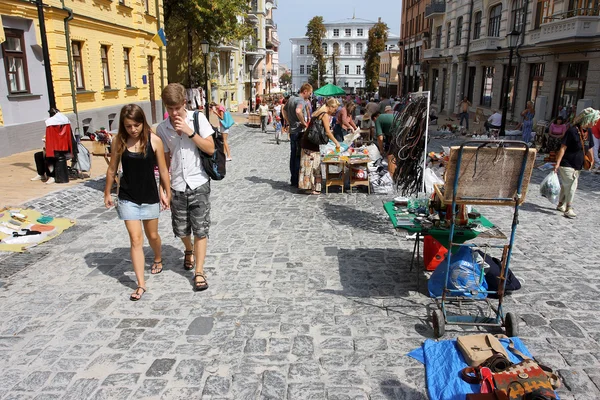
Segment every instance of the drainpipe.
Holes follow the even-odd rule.
[[[466,78],[467,72],[468,58],[470,47],[471,37],[472,21],[474,5],[474,0],[471,0],[470,3],[469,16],[469,20],[467,36],[467,42],[466,51],[464,56],[462,76],[461,93],[462,94],[461,99],[465,97]]]
[[[162,47],[159,47],[160,79],[160,83],[161,93],[162,95],[162,91],[164,88],[164,58],[163,51]],[[157,22],[157,32],[159,28],[160,30],[160,13],[159,0],[155,0],[155,6]],[[164,115],[165,110],[164,105],[161,100],[161,106],[162,110],[161,115]]]
[[[61,0],[62,5],[62,9],[68,12],[67,18],[65,16],[64,22],[66,45],[67,56],[71,90],[71,94],[73,111],[76,117],[76,122],[77,126],[76,131],[79,135],[81,131],[78,112],[77,105],[75,85],[73,77],[74,76],[72,59],[70,37],[70,31],[69,22],[74,18],[72,9],[65,6],[64,0]]]
[[[42,0],[36,0],[35,4],[36,4],[38,14],[38,18],[43,56],[45,73],[48,94],[49,102],[49,113],[51,117],[52,115],[51,110],[56,108],[55,93],[54,91],[52,74],[48,46],[43,6]]]
[[[513,90],[514,94],[513,99],[511,106],[511,115],[514,120],[514,113],[516,102],[518,90],[517,91],[518,86],[521,68],[522,62],[522,57],[519,51],[520,48],[524,42],[525,34],[525,29],[526,24],[527,12],[529,0],[525,0],[523,16],[522,21],[523,32],[521,32],[521,38],[520,43],[516,46],[517,64],[515,74],[515,78]]]

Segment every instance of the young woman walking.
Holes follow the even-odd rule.
[[[225,128],[223,124],[224,123],[225,115],[226,110],[224,106],[220,104],[217,105],[215,102],[211,102],[210,106],[211,108],[211,112],[217,115],[218,119],[219,119],[220,131],[222,133],[224,145],[224,149],[227,161],[232,161],[230,149],[228,143],[229,128]]]
[[[107,208],[114,206],[110,191],[116,176],[118,165],[122,163],[123,173],[116,203],[117,212],[120,219],[124,221],[130,238],[132,262],[137,281],[137,287],[130,297],[131,301],[138,301],[146,291],[144,272],[145,262],[143,250],[143,240],[142,226],[150,245],[154,252],[154,261],[151,268],[151,274],[162,273],[161,239],[158,233],[158,219],[161,205],[164,209],[168,208],[171,196],[169,175],[165,159],[163,144],[160,138],[151,132],[143,111],[138,105],[131,104],[123,107],[120,114],[118,133],[113,141],[111,158],[107,173],[104,195],[104,203]],[[160,177],[160,190],[157,188],[154,171],[157,165]]]

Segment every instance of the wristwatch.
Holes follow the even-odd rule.
[[[192,139],[197,133],[194,131],[192,135],[188,135],[188,138]]]

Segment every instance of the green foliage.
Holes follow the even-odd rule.
[[[279,81],[281,86],[286,86],[292,83],[292,77],[290,73],[286,72],[280,76]]]
[[[366,78],[365,86],[367,91],[375,91],[378,86],[378,82],[380,62],[380,58],[378,53],[384,51],[386,42],[388,37],[388,25],[382,22],[377,22],[369,31],[369,35],[367,45],[367,49],[364,56],[365,64],[365,80]]]
[[[311,19],[307,25],[307,30],[306,35],[309,39],[309,44],[308,46],[314,58],[315,62],[313,66],[313,71],[308,81],[317,89],[319,80],[321,85],[325,84],[326,62],[322,46],[322,41],[326,34],[326,30],[322,16],[316,16]],[[316,77],[318,73],[320,77]]]

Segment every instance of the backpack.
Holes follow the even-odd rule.
[[[214,132],[213,137],[215,150],[213,155],[209,155],[198,149],[200,153],[202,165],[209,178],[216,180],[223,180],[226,174],[226,159],[224,149],[223,137],[221,133],[217,128],[213,127]],[[198,115],[201,111],[194,111],[193,119],[194,121],[194,131],[199,132],[199,126]]]
[[[223,129],[228,129],[235,124],[230,112],[229,111],[225,111],[224,113],[224,117],[221,123],[223,125]]]

